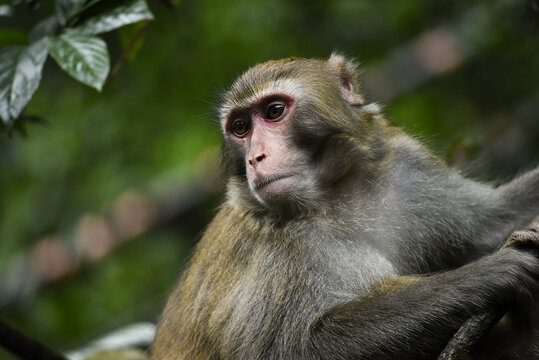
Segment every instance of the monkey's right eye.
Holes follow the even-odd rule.
[[[250,129],[250,123],[244,120],[238,119],[232,123],[232,130],[235,135],[239,137],[241,137],[245,136]]]

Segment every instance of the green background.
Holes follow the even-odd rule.
[[[176,7],[160,7],[132,57],[99,93],[73,80],[48,59],[41,86],[26,111],[46,118],[46,126],[28,125],[28,137],[0,135],[0,317],[24,332],[62,350],[73,349],[110,330],[135,321],[155,321],[194,244],[218,207],[223,189],[215,182],[220,136],[214,113],[219,93],[249,66],[270,59],[293,56],[326,58],[335,49],[361,62],[367,100],[380,101],[388,118],[426,142],[439,155],[477,179],[500,182],[536,164],[539,157],[539,16],[537,2],[481,1],[309,1],[305,0],[245,1],[184,0]],[[146,228],[96,259],[77,257],[75,270],[46,281],[29,281],[37,244],[53,237],[76,254],[83,220],[93,216],[108,221],[115,218],[119,200],[133,193],[153,219]],[[140,23],[106,35],[113,64],[139,27]],[[456,56],[455,65],[444,71],[425,71],[423,55],[441,60]],[[2,32],[31,27],[38,13],[17,24],[5,22]],[[446,36],[457,44],[453,52],[437,54],[435,48]]]

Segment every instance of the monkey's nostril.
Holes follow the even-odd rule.
[[[257,163],[258,163],[265,159],[266,157],[266,155],[265,154],[261,154],[261,155],[254,157],[250,159],[248,159],[248,164],[251,166],[256,167]]]

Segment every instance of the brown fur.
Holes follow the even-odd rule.
[[[451,170],[423,146],[384,119],[376,105],[363,103],[355,64],[339,55],[333,55],[328,61],[292,58],[260,64],[244,73],[224,96],[220,117],[225,138],[224,158],[228,171],[227,199],[205,233],[163,312],[153,347],[152,360],[194,359],[431,359],[436,357],[456,330],[470,315],[492,308],[511,306],[515,301],[536,296],[539,274],[539,259],[530,251],[535,245],[520,247],[520,241],[495,251],[513,229],[526,223],[539,212],[539,168],[499,188],[466,179]],[[296,182],[282,189],[289,194],[282,198],[264,200],[251,185],[253,173],[246,154],[252,145],[248,137],[239,139],[230,133],[228,124],[238,116],[250,122],[265,103],[276,98],[294,99],[294,106],[283,125],[273,124],[272,131],[278,131],[277,155],[264,152],[264,162],[282,159],[282,168],[297,171]]]

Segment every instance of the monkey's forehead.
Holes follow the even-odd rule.
[[[222,121],[232,109],[239,107],[247,107],[267,96],[274,94],[280,94],[293,96],[302,94],[307,84],[312,88],[322,86],[331,82],[331,75],[327,70],[326,65],[326,61],[317,59],[286,58],[279,60],[272,60],[258,65],[248,70],[240,76],[224,94],[219,113]]]
[[[301,96],[304,91],[304,85],[293,78],[283,78],[281,79],[271,80],[254,84],[248,88],[242,88],[240,93],[233,89],[232,89],[226,94],[226,99],[222,104],[220,108],[220,116],[226,118],[229,113],[235,109],[241,109],[248,108],[258,103],[266,97],[276,95],[281,95],[293,97]]]

